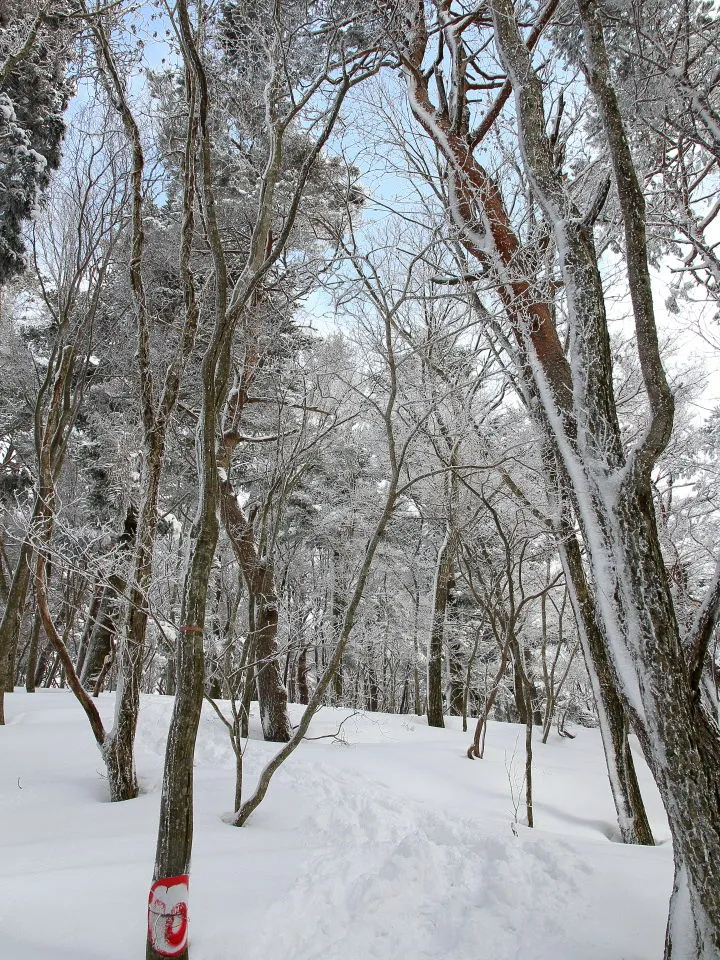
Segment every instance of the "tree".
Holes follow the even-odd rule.
[[[23,224],[30,219],[42,192],[49,186],[51,172],[59,166],[61,144],[65,128],[63,117],[71,89],[67,71],[73,35],[68,26],[66,4],[35,0],[28,5],[15,0],[8,0],[0,11],[0,285],[26,268],[25,247],[22,236]]]
[[[20,547],[0,627],[0,672],[4,680],[0,693],[0,721],[6,685],[12,690],[16,646],[32,577],[34,558],[39,561],[50,547],[56,510],[56,488],[65,460],[70,440],[93,368],[91,360],[95,324],[100,310],[105,285],[117,241],[124,196],[117,180],[113,139],[101,133],[98,149],[81,136],[73,146],[78,176],[56,186],[50,208],[36,226],[35,253],[41,298],[41,307],[51,332],[44,369],[34,401],[32,432],[35,460],[35,484],[32,513]]]
[[[178,663],[178,687],[168,739],[154,877],[155,883],[187,876],[192,843],[192,761],[203,696],[203,640],[208,583],[219,533],[218,513],[225,479],[218,471],[218,452],[222,460],[223,424],[231,423],[232,407],[226,408],[231,372],[232,343],[239,324],[252,325],[254,301],[267,274],[286,249],[310,173],[327,142],[347,92],[377,67],[361,42],[349,49],[338,27],[317,32],[315,16],[327,23],[327,11],[279,7],[238,10],[233,36],[237,38],[236,54],[247,69],[248,94],[255,97],[259,88],[264,89],[264,125],[267,148],[247,252],[231,272],[227,245],[218,211],[218,188],[213,169],[212,128],[213,89],[207,67],[208,55],[202,44],[205,24],[191,25],[186,0],[179,0],[177,22],[186,69],[197,92],[201,194],[213,271],[214,315],[208,327],[207,342],[201,365],[201,404],[197,442],[199,485],[198,507],[191,534],[182,598]],[[286,207],[278,217],[276,209],[283,152],[294,128],[310,109],[318,109]],[[188,270],[183,278],[188,310],[197,310],[194,276]],[[146,952],[150,960],[162,955],[162,944],[151,929]],[[305,59],[303,36],[311,46],[312,59]]]
[[[477,18],[451,18],[448,5],[438,6],[438,18],[456,71],[450,92],[437,111],[430,103],[423,65],[428,39],[422,7],[408,7],[402,55],[413,111],[447,159],[452,218],[470,252],[497,274],[508,326],[517,344],[521,367],[539,427],[549,446],[563,513],[571,502],[580,524],[592,578],[597,622],[613,678],[661,791],[673,832],[677,870],[666,947],[667,957],[677,951],[680,931],[694,930],[693,956],[711,957],[720,947],[719,911],[717,779],[719,739],[698,701],[697,657],[703,657],[716,610],[717,581],[711,584],[703,611],[686,638],[681,638],[657,535],[651,483],[652,470],[672,434],[673,402],[659,352],[646,249],[643,197],[613,88],[598,8],[579,3],[590,91],[598,104],[623,220],[626,262],[640,362],[648,405],[644,433],[625,451],[615,400],[606,308],[592,232],[594,208],[584,215],[573,198],[561,173],[555,141],[547,133],[542,84],[532,64],[532,49],[554,6],[545,6],[526,42],[521,38],[511,2],[498,0],[492,4],[492,36],[507,78],[491,110],[496,117],[508,95],[513,92],[524,171],[557,253],[569,333],[569,358],[558,335],[558,320],[519,272],[521,253],[497,187],[472,156],[487,122],[470,133],[467,111],[468,71],[482,69],[468,52],[466,33]],[[576,588],[581,570],[568,568],[567,540],[563,551],[580,628],[584,622]]]

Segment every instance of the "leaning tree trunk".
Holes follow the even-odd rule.
[[[566,522],[559,540],[561,554],[582,649],[598,713],[601,737],[607,765],[610,785],[621,835],[623,842],[652,845],[654,841],[641,794],[629,742],[625,711],[617,691],[616,681],[608,656],[606,642],[597,619],[595,602],[586,579],[579,546],[574,532]]]
[[[491,110],[472,143],[455,132],[447,117],[433,107],[428,90],[429,79],[420,68],[425,55],[429,33],[421,12],[412,32],[412,41],[404,52],[405,73],[412,112],[446,159],[450,202],[448,211],[458,230],[460,240],[471,256],[487,268],[497,270],[503,279],[499,291],[508,323],[518,347],[525,384],[544,432],[548,435],[548,423],[541,414],[543,395],[550,393],[572,443],[572,404],[573,388],[571,372],[547,304],[535,298],[527,277],[517,272],[520,242],[512,227],[498,187],[474,156],[473,151],[498,114]],[[651,837],[641,824],[646,819],[641,803],[630,752],[619,736],[619,723],[602,725],[603,742],[608,760],[609,775],[621,828],[628,836],[627,825],[633,822],[637,838]],[[601,677],[609,677],[608,682],[594,683],[600,711],[617,718],[621,711],[610,673],[603,670],[601,663],[597,668]],[[555,6],[551,2],[544,7],[538,23],[529,36],[528,47],[533,48]],[[482,246],[478,242],[476,211],[479,206],[482,210],[489,232]],[[500,109],[511,89],[507,83],[496,101]],[[513,25],[514,15],[511,6],[506,12],[507,22]],[[592,678],[592,651],[585,650]],[[462,44],[455,44],[450,53],[460,55]],[[540,117],[539,135],[544,135],[544,120]],[[554,470],[549,479],[551,485],[558,483]],[[597,648],[602,656],[602,645],[607,638],[601,637]],[[608,708],[603,708],[603,695],[611,702]],[[606,389],[600,384],[596,392],[602,396]],[[582,217],[578,216],[577,225],[582,228]],[[599,344],[603,338],[599,333],[595,339]],[[594,376],[590,391],[598,381]],[[548,444],[555,446],[551,435]]]
[[[603,292],[591,233],[568,198],[545,131],[542,90],[517,27],[511,0],[492,0],[495,35],[513,86],[524,160],[531,188],[553,226],[564,279],[572,342],[577,430],[571,443],[557,418],[557,409],[538,365],[535,372],[552,440],[571,486],[596,588],[597,605],[617,685],[663,799],[673,838],[677,880],[671,902],[665,956],[715,960],[720,954],[720,735],[702,708],[698,689],[693,684],[694,663],[687,663],[659,541],[650,474],[672,433],[674,402],[661,364],[645,245],[644,200],[610,81],[600,21],[593,3],[579,2],[590,61],[588,76],[606,132],[624,224],[628,271],[639,356],[650,414],[647,428],[625,460],[612,389],[612,371]]]

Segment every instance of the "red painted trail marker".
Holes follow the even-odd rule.
[[[188,934],[188,890],[189,878],[188,874],[175,877],[159,879],[153,883],[150,890],[148,908],[148,931],[150,943],[155,951],[163,957],[178,957],[186,947]]]

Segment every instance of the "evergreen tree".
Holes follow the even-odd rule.
[[[51,172],[59,166],[64,128],[63,113],[68,103],[71,87],[67,70],[71,39],[61,4],[44,4],[34,17],[29,15],[28,4],[15,0],[6,0],[0,7],[0,284],[21,272],[25,266],[25,247],[22,236],[23,223],[31,218],[39,196],[48,186]]]

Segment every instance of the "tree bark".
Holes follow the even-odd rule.
[[[13,691],[14,658],[13,654],[19,633],[26,604],[31,576],[31,566],[34,552],[31,539],[27,536],[21,546],[19,556],[10,586],[5,609],[0,627],[0,724],[5,724],[4,709],[4,693]],[[38,521],[41,507],[38,501],[32,523]]]
[[[582,649],[594,696],[600,724],[600,731],[622,842],[653,845],[654,841],[641,794],[629,742],[625,711],[617,691],[617,683],[607,654],[607,645],[596,616],[596,605],[585,576],[579,545],[572,529],[566,521],[559,540],[561,554]]]
[[[297,667],[297,678],[298,702],[302,705],[307,705],[309,697],[309,692],[307,668],[307,646],[303,644],[300,649],[298,656]]]
[[[478,262],[499,274],[501,283],[499,292],[511,331],[517,342],[526,389],[534,407],[534,413],[553,450],[558,451],[543,406],[559,411],[562,429],[567,433],[566,443],[571,446],[578,431],[573,412],[573,378],[547,303],[534,300],[527,278],[516,275],[520,243],[511,226],[499,189],[472,154],[490,124],[485,122],[472,138],[463,137],[453,130],[449,118],[432,105],[422,69],[429,35],[421,7],[404,57],[410,105],[416,118],[433,140],[446,161],[450,196],[449,211],[465,248]],[[640,801],[631,755],[620,734],[618,698],[613,685],[618,677],[599,660],[595,671],[604,680],[593,682],[600,713],[615,719],[601,726],[611,784],[622,834],[651,840],[646,817]],[[610,427],[610,435],[617,438],[617,419],[608,404],[608,383],[612,383],[604,309],[594,309],[585,324],[590,334],[579,338],[584,348],[594,342],[594,351],[576,359],[575,367],[586,372],[589,378],[585,386],[592,423],[602,425],[600,436],[605,437],[603,418]],[[577,595],[584,597],[582,614],[574,607],[580,630],[593,637],[597,632],[595,612],[583,572],[579,549],[575,540]],[[562,249],[587,256],[593,244],[579,214],[574,215],[574,240],[563,242]],[[602,294],[593,253],[589,253],[591,304]],[[592,679],[593,653],[602,658],[607,637],[603,634],[592,648],[583,647]],[[512,87],[508,79],[487,121],[493,122]],[[510,4],[498,15],[514,29],[514,13]],[[536,44],[542,24],[530,34],[525,54]],[[535,123],[537,136],[545,136],[542,109]],[[481,209],[486,233],[477,233],[477,209]],[[552,13],[553,5],[548,3],[540,19],[544,24]],[[616,438],[610,452],[615,460],[619,460],[619,443]],[[551,470],[548,480],[551,487],[558,485],[557,471]],[[560,535],[561,544],[574,534],[565,530]],[[555,205],[555,210],[566,211],[563,197]],[[604,707],[603,696],[611,702]],[[604,440],[595,449],[603,450]],[[462,98],[461,90],[453,95]]]
[[[82,685],[90,691],[94,689],[106,658],[111,654],[112,646],[117,634],[118,623],[121,612],[122,595],[126,587],[126,580],[120,575],[115,573],[110,576],[104,589],[95,621],[87,646],[80,674]]]
[[[437,558],[432,617],[427,656],[427,710],[428,726],[444,728],[443,691],[443,669],[445,621],[455,548],[455,539],[448,524]]]
[[[448,610],[450,622],[455,621],[451,630],[447,631],[448,671],[448,705],[450,716],[464,716],[465,690],[464,648],[459,633],[459,625],[457,621],[458,600],[456,579],[452,568],[451,570],[448,586]]]
[[[259,706],[264,740],[276,742],[287,742],[293,734],[287,707],[287,691],[282,678],[277,637],[278,623],[278,598],[274,568],[270,560],[259,555],[255,542],[252,528],[228,479],[223,479],[220,485],[224,526],[239,562],[248,591],[252,597],[254,614],[253,639],[257,668],[256,672]]]
[[[36,686],[36,675],[38,664],[38,654],[39,638],[41,626],[41,619],[39,611],[36,609],[33,618],[28,653],[26,673],[26,692],[31,693],[35,692]]]
[[[673,405],[659,356],[651,301],[644,298],[642,278],[632,300],[639,354],[650,410],[650,424],[625,461],[612,390],[612,374],[605,355],[607,332],[601,281],[590,238],[577,228],[578,218],[554,166],[544,126],[542,90],[520,36],[510,0],[493,0],[493,22],[501,54],[513,86],[524,160],[534,194],[554,226],[566,290],[568,312],[574,333],[576,406],[578,418],[577,447],[571,446],[556,428],[550,432],[570,482],[597,589],[596,597],[618,688],[662,796],[673,837],[677,883],[671,903],[665,956],[678,956],[678,931],[682,931],[682,955],[709,960],[720,953],[720,738],[693,691],[659,542],[651,485],[651,469],[671,434]],[[642,217],[643,208],[633,202],[635,172],[619,118],[607,117],[608,101],[598,96],[613,160],[624,219],[628,259],[646,256],[638,239],[642,232],[633,220]],[[553,416],[545,397],[546,414]]]

